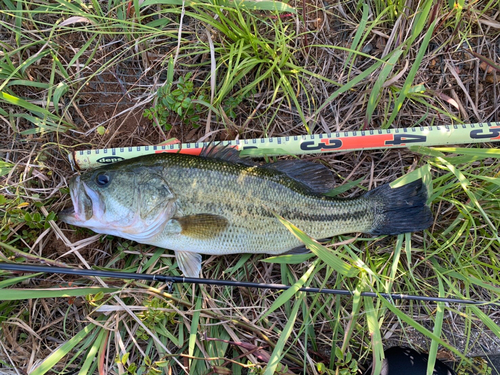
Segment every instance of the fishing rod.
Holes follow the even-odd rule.
[[[84,270],[72,268],[32,265],[25,265],[0,262],[0,269],[3,270],[40,273],[65,274],[79,276],[87,276],[106,277],[120,279],[129,279],[149,281],[157,281],[167,283],[180,283],[210,285],[240,287],[264,289],[279,290],[289,290],[292,286],[280,284],[271,284],[251,282],[224,280],[161,275],[97,270]],[[470,300],[457,298],[433,297],[421,296],[404,294],[388,293],[361,292],[361,296],[374,298],[381,297],[391,300],[405,300],[452,303],[476,305],[492,305],[496,306],[500,303]],[[322,288],[302,287],[297,290],[308,293],[314,293],[338,295],[353,296],[355,293],[348,290]]]
[[[425,146],[452,145],[473,143],[496,142],[500,141],[500,122],[477,123],[436,126],[355,131],[267,138],[221,141],[217,145],[235,148],[241,152],[241,156],[253,156],[257,157],[270,156],[311,154],[365,150],[377,149],[402,148],[410,146]],[[197,155],[211,142],[181,143],[176,140],[169,143],[151,146],[141,146],[73,151],[69,156],[70,162],[74,169],[92,168],[144,155],[158,153],[183,153]]]

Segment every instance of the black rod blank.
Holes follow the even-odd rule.
[[[226,280],[197,278],[148,274],[98,270],[86,270],[71,268],[33,265],[28,265],[0,262],[0,269],[5,270],[27,272],[61,274],[66,274],[78,276],[88,276],[105,277],[121,279],[130,279],[150,281],[156,281],[168,283],[181,283],[211,285],[241,287],[265,289],[280,290],[286,290],[292,287],[288,285],[278,284],[271,284]],[[500,303],[494,303],[483,301],[478,301],[456,298],[432,297],[402,294],[398,294],[367,292],[361,292],[361,296],[372,297],[381,297],[391,300],[407,300],[466,304],[479,305],[497,305]],[[316,293],[351,296],[355,294],[349,290],[302,287],[297,290],[309,293]]]

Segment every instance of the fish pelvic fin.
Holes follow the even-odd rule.
[[[201,266],[202,258],[200,254],[191,252],[183,251],[175,251],[175,254],[178,265],[185,277],[191,277],[195,278],[199,277],[200,272],[201,270]]]
[[[364,198],[374,201],[375,213],[373,227],[368,233],[374,235],[395,235],[403,233],[420,231],[429,227],[433,222],[433,215],[426,203],[427,199],[427,189],[421,178],[406,185],[395,188],[391,188],[389,184],[383,185],[366,193]]]

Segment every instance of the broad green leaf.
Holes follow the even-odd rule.
[[[409,45],[412,45],[414,40],[424,31],[428,23],[428,16],[434,1],[430,0],[426,0],[417,12],[415,18],[415,22],[412,23],[413,27],[411,36],[408,42]],[[431,35],[436,23],[436,22],[435,20],[430,27]],[[426,45],[425,43],[421,43]]]
[[[155,332],[160,335],[162,335],[166,337],[175,345],[179,347],[183,346],[182,345],[179,339],[170,332],[165,326],[161,325],[157,325],[155,328]]]
[[[470,178],[475,178],[500,186],[500,178],[498,178],[486,176],[471,175],[467,173],[466,175],[472,177]]]
[[[19,79],[15,80],[11,80],[7,85],[7,87],[12,86],[19,86],[34,87],[39,88],[46,89],[50,87],[50,84],[46,83],[39,82]]]
[[[153,28],[161,28],[168,25],[172,23],[172,20],[171,20],[167,18],[160,18],[155,20],[154,20],[146,24],[146,26]]]

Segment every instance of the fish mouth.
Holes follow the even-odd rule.
[[[59,217],[63,222],[67,222],[66,219],[69,216],[74,216],[76,212],[75,211],[74,207],[68,207],[59,212]]]
[[[76,225],[86,221],[92,217],[92,202],[86,191],[85,185],[79,176],[74,176],[69,183],[70,194],[73,205],[61,211],[58,216],[60,220],[66,223]]]

